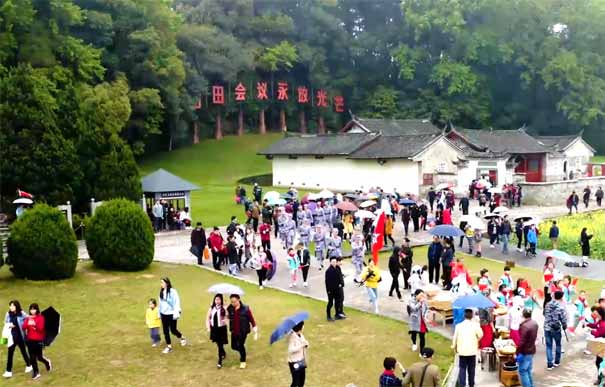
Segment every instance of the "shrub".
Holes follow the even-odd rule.
[[[44,204],[38,204],[28,210],[18,219],[13,223],[7,245],[11,268],[16,277],[36,280],[55,280],[73,277],[76,268],[78,256],[77,242],[73,231],[63,213],[57,209]]]
[[[154,255],[154,236],[151,223],[146,213],[136,203],[123,199],[115,199],[105,202],[95,211],[95,215],[88,221],[87,228],[85,235],[87,249],[90,257],[96,266],[109,270],[135,271],[144,269],[152,262]]]

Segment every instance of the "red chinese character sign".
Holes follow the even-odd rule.
[[[344,97],[342,96],[334,96],[333,100],[334,110],[335,112],[339,113],[343,113],[344,111]]]
[[[302,86],[297,88],[298,102],[298,103],[303,104],[309,103],[308,87],[302,87]]]
[[[256,98],[259,100],[268,100],[268,89],[267,82],[257,82],[256,84],[257,94]]]
[[[318,107],[327,107],[328,105],[328,96],[326,91],[322,89],[318,89],[316,93],[316,101],[315,105]]]
[[[224,86],[212,86],[212,98],[213,104],[218,105],[222,105],[225,103]]]
[[[282,101],[287,101],[288,99],[288,84],[285,82],[278,82],[277,99],[277,100]]]
[[[234,90],[235,92],[235,101],[240,102],[242,102],[246,100],[246,92],[247,90],[245,86],[240,82],[241,83],[238,83]]]

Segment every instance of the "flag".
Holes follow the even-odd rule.
[[[377,265],[378,263],[378,254],[384,245],[385,212],[381,210],[379,215],[377,217],[374,222],[374,227],[372,243],[372,253],[374,264]]]
[[[17,192],[19,197],[24,198],[26,198],[33,199],[33,195],[27,192],[23,191],[22,191],[18,189]]]

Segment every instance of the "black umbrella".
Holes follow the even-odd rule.
[[[534,219],[534,216],[527,215],[525,216],[521,216],[514,218],[514,221],[520,221],[525,222]]]
[[[40,313],[44,316],[45,322],[45,327],[46,335],[44,341],[44,346],[50,346],[56,338],[60,332],[61,326],[61,317],[59,313],[51,306]]]

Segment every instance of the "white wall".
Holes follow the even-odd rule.
[[[564,164],[566,159],[562,157],[556,157],[551,154],[547,154],[546,158],[545,177],[545,181],[559,181],[565,179]],[[569,169],[570,165],[568,160],[568,167],[567,174],[569,173]]]
[[[293,185],[300,188],[329,189],[339,191],[366,190],[371,187],[379,186],[386,191],[396,188],[398,192],[403,193],[409,192],[414,194],[418,194],[419,184],[419,163],[409,160],[389,160],[383,165],[378,164],[376,160],[352,160],[341,157],[326,157],[322,159],[316,159],[312,157],[299,157],[295,159],[276,156],[272,159],[273,181],[273,186],[288,186]]]
[[[468,192],[468,188],[473,179],[475,179],[477,175],[478,160],[469,160],[466,167],[458,169],[457,180],[457,186],[454,192],[460,193],[464,193]]]
[[[565,156],[568,161],[568,172],[570,169],[574,170],[579,170],[583,173],[585,173],[586,165],[594,154],[586,145],[582,140],[577,140],[564,152]]]

